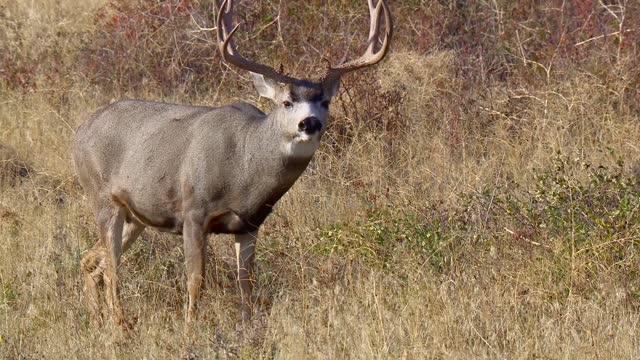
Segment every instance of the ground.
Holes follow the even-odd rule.
[[[95,223],[72,166],[70,148],[75,128],[97,109],[117,99],[134,98],[213,106],[243,100],[268,110],[270,105],[257,97],[246,74],[222,65],[213,43],[211,5],[208,1],[38,1],[0,3],[0,358],[423,358],[640,358],[640,237],[640,107],[639,4],[629,1],[458,2],[390,1],[396,23],[392,52],[379,66],[347,76],[332,109],[331,125],[314,160],[263,227],[257,250],[257,314],[251,322],[242,325],[234,279],[233,242],[226,236],[210,237],[208,272],[199,320],[189,337],[183,333],[186,292],[181,238],[148,230],[123,259],[121,278],[126,311],[137,322],[133,333],[125,333],[108,322],[103,329],[91,326],[82,289],[80,259],[98,238]],[[292,75],[322,73],[323,56],[335,61],[363,50],[368,22],[365,1],[309,2],[241,2],[237,9],[244,24],[238,34],[240,48],[247,56],[277,66],[281,62]]]

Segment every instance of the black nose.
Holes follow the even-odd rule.
[[[320,131],[322,128],[322,124],[318,118],[314,117],[309,117],[299,122],[298,127],[299,132],[304,132],[310,135],[314,134],[316,132]]]

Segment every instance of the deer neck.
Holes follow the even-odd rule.
[[[309,163],[313,154],[306,156],[293,156],[289,153],[285,142],[287,138],[280,127],[270,122],[271,118],[267,117],[259,122],[252,132],[246,134],[244,154],[244,159],[241,170],[238,174],[238,181],[243,183],[243,188],[250,189],[261,189],[262,196],[254,200],[260,204],[274,205],[281,196],[289,190],[304,171]]]

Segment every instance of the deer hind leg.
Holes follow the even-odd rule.
[[[126,322],[119,291],[118,271],[117,271],[122,253],[122,235],[124,228],[125,210],[119,207],[114,209],[104,210],[104,221],[100,223],[101,227],[101,232],[106,246],[105,265],[103,276],[105,287],[106,301],[114,321],[128,330],[130,325]]]
[[[98,288],[103,285],[103,267],[106,250],[101,238],[85,255],[80,263],[84,278],[84,289],[92,321],[95,325],[100,326],[102,325],[102,314],[100,309]]]
[[[96,325],[102,325],[102,315],[99,303],[99,293],[98,288],[104,284],[103,278],[107,263],[106,253],[107,253],[104,241],[101,238],[87,253],[83,258],[81,264],[85,282],[85,291],[92,319]],[[127,218],[124,224],[122,236],[122,253],[126,252],[146,227],[134,219]]]
[[[108,216],[103,215],[98,220],[102,236],[92,249],[87,252],[82,261],[82,268],[85,280],[85,291],[88,301],[92,320],[98,325],[102,325],[102,315],[99,304],[99,295],[98,288],[107,282],[106,271],[109,260],[112,256],[107,256],[107,239],[106,234],[109,234],[109,226],[118,225]],[[143,231],[146,227],[127,214],[122,228],[121,237],[121,254],[127,251]],[[108,286],[106,290],[107,292],[107,300],[112,308],[113,298],[109,292],[112,286]],[[122,317],[120,320],[116,319],[119,323],[124,324]],[[115,222],[121,222],[117,218]]]
[[[255,255],[255,249],[257,238],[257,231],[249,233],[235,236],[235,245],[238,276],[238,282],[241,298],[241,308],[243,321],[246,321],[250,319],[253,313],[253,304],[252,297],[253,285],[255,281],[254,261]]]
[[[122,251],[123,255],[126,252],[142,233],[146,227],[142,224],[136,220],[128,216],[125,219],[122,237]]]

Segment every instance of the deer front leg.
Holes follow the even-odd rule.
[[[253,288],[253,284],[255,280],[254,275],[254,269],[255,247],[257,239],[257,231],[249,233],[235,236],[235,245],[238,276],[238,282],[241,298],[241,308],[243,321],[247,321],[251,318],[253,311],[252,292]]]
[[[206,256],[206,237],[203,225],[191,218],[187,218],[184,224],[183,229],[184,248],[186,268],[188,295],[189,300],[186,318],[187,326],[197,319],[197,303],[199,299],[204,280]]]

